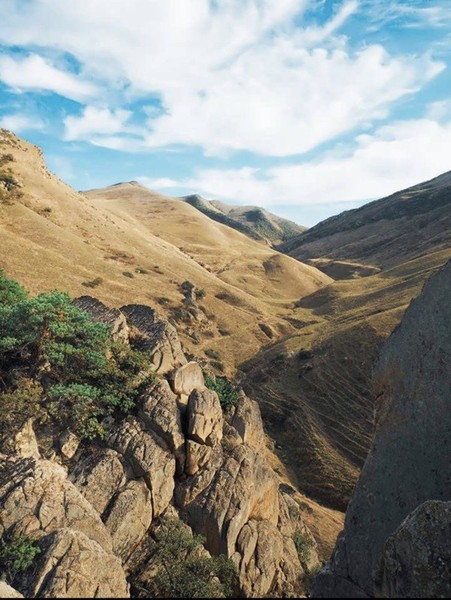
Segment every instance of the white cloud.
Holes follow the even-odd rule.
[[[26,57],[14,58],[10,56],[0,56],[0,80],[10,87],[18,91],[37,90],[51,91],[68,98],[78,101],[85,101],[94,96],[98,93],[98,89],[92,84],[82,80],[71,74],[56,68],[40,56],[35,54],[32,54]]]
[[[142,182],[154,189],[177,188],[201,193],[208,197],[252,203],[262,205],[315,205],[325,203],[359,201],[382,197],[398,190],[431,178],[451,169],[451,121],[442,125],[428,119],[396,123],[383,127],[373,135],[363,135],[358,138],[357,147],[345,155],[330,154],[319,161],[262,170],[247,167],[234,170],[202,170],[195,178],[179,181],[172,180],[164,181],[141,178]]]
[[[94,106],[88,106],[84,108],[81,116],[68,116],[64,119],[65,131],[65,139],[70,141],[79,140],[97,140],[99,136],[108,136],[126,131],[129,127],[127,122],[132,115],[131,111],[121,110],[111,110],[107,108],[98,108]]]
[[[32,58],[37,67],[37,76],[24,60],[18,72],[8,71],[9,85],[53,89],[74,98],[89,97],[89,105],[118,106],[120,102],[153,96],[160,99],[164,110],[151,115],[142,130],[141,142],[110,136],[94,136],[92,128],[82,122],[69,121],[67,136],[72,128],[79,140],[83,134],[92,143],[134,151],[180,144],[195,145],[203,148],[207,154],[220,156],[232,151],[244,150],[275,156],[303,153],[341,134],[387,116],[392,103],[407,94],[412,94],[445,67],[427,57],[392,57],[379,46],[370,46],[353,53],[343,40],[334,39],[339,30],[358,8],[356,0],[345,0],[330,21],[319,26],[307,26],[302,17],[311,0],[230,0],[214,3],[207,0],[100,0],[85,3],[82,11],[77,3],[58,0],[3,0],[0,44],[41,46],[53,52],[69,52],[80,62],[80,77],[57,70],[39,57]],[[99,81],[110,94],[95,100],[90,81]],[[123,131],[127,132],[127,122],[123,120]]]
[[[17,113],[5,115],[0,118],[0,127],[17,133],[21,133],[32,130],[42,130],[45,126],[45,122],[39,117]]]

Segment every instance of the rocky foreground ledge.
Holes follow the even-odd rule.
[[[373,444],[348,508],[344,531],[338,540],[332,560],[316,579],[312,593],[317,598],[354,598],[377,597],[406,598],[451,598],[451,309],[451,262],[449,262],[427,282],[421,295],[411,303],[402,322],[385,344],[375,369],[376,415],[376,429]]]
[[[318,565],[315,540],[304,523],[300,506],[291,495],[283,492],[280,479],[269,466],[259,405],[240,392],[237,405],[224,413],[216,392],[206,388],[201,368],[196,362],[187,360],[174,327],[148,307],[133,305],[118,310],[108,308],[94,298],[84,297],[74,302],[78,307],[91,313],[93,319],[110,324],[113,336],[124,342],[140,342],[159,376],[146,389],[134,414],[121,421],[108,418],[104,425],[107,434],[104,443],[81,443],[71,431],[52,443],[56,450],[50,460],[42,458],[31,420],[15,438],[15,453],[0,455],[0,534],[31,536],[41,549],[33,568],[15,583],[16,590],[0,582],[0,597],[130,597],[130,585],[145,586],[155,575],[155,533],[163,516],[180,519],[190,534],[202,534],[205,538],[206,555],[224,554],[235,563],[239,576],[239,593],[247,597],[276,596],[296,596],[305,593],[305,579]],[[295,542],[300,539],[310,549],[300,554]]]

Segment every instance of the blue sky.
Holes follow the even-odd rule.
[[[242,204],[258,204],[305,225],[451,170],[451,0],[179,0],[2,0],[2,20],[0,24],[0,125],[43,147],[50,169],[77,189],[99,188],[120,181],[137,180],[157,191],[172,195],[193,193]]]

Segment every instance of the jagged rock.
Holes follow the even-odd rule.
[[[222,440],[223,416],[222,410],[217,393],[208,389],[200,390],[196,389],[190,394],[188,405],[188,437],[199,444],[203,444],[212,447],[216,446]]]
[[[170,323],[158,315],[154,310],[149,307],[140,305],[128,305],[121,308],[121,312],[126,316],[127,322],[133,329],[132,333],[132,337],[136,345],[143,351],[147,353],[152,364],[155,370],[158,374],[165,374],[177,367],[186,364],[187,361],[182,349],[180,341],[176,330]]]
[[[287,494],[283,493],[279,493],[279,519],[277,529],[284,537],[290,540],[294,540],[296,536],[301,536],[304,541],[308,546],[308,550],[300,560],[304,570],[308,572],[312,572],[312,570],[317,568],[320,563],[317,551],[317,543],[307,526],[305,525],[299,505],[294,499]]]
[[[272,523],[266,520],[250,520],[242,529],[237,539],[237,554],[233,557],[239,570],[241,587],[246,597],[264,597],[268,594],[282,597],[295,596],[299,590],[296,584],[302,574],[302,570],[293,541],[289,538],[285,538]]]
[[[152,431],[145,431],[139,421],[135,417],[130,417],[112,432],[108,439],[108,444],[125,458],[132,468],[136,477],[143,477],[152,495],[152,503],[153,515],[157,518],[166,508],[172,499],[174,488],[174,479],[176,467],[175,459],[165,446],[164,442]]]
[[[3,581],[0,581],[0,599],[4,599],[23,598],[24,596],[16,590]]]
[[[144,537],[152,521],[152,509],[151,494],[143,480],[133,480],[128,483],[124,490],[119,492],[113,502],[106,520],[106,525],[112,537],[113,543],[113,550],[116,556],[120,557],[124,563],[128,560],[134,549],[141,541]]]
[[[186,507],[189,523],[193,530],[205,536],[207,549],[213,554],[226,553],[229,557],[233,554],[237,538],[243,526],[251,519],[267,519],[276,526],[279,512],[278,501],[278,483],[274,473],[268,466],[264,458],[249,447],[242,445],[236,447],[217,472],[211,484]]]
[[[37,440],[33,428],[33,419],[29,418],[20,431],[15,436],[15,451],[20,457],[27,458],[32,457],[38,459],[42,458],[40,456]]]
[[[260,410],[258,404],[254,401],[250,399],[242,392],[239,395],[238,403],[230,420],[230,424],[234,427],[239,434],[243,442],[258,448],[264,447],[265,439],[265,435]]]
[[[110,552],[112,547],[111,538],[99,516],[90,504],[67,478],[67,474],[64,468],[50,461],[12,457],[1,457],[0,466],[0,535],[9,530],[28,535],[39,537],[64,527],[82,532],[101,546],[105,551]]]
[[[182,429],[180,413],[177,402],[177,396],[172,392],[168,383],[165,379],[159,379],[145,390],[139,415],[145,424],[147,429],[154,431],[159,437],[163,439],[176,458],[177,462],[177,471],[179,474],[183,471],[185,460],[185,440]]]
[[[212,482],[216,474],[223,464],[224,458],[224,453],[222,444],[213,449],[207,446],[202,447],[211,451],[208,462],[192,476],[184,480],[177,482],[175,493],[175,499],[177,506],[181,509],[185,508],[207,488]],[[191,441],[187,441],[187,449],[189,450]]]
[[[399,598],[451,598],[451,502],[430,501],[421,505],[410,515],[405,520],[385,544],[377,593],[378,597]]]
[[[44,548],[43,556],[38,560],[34,575],[31,596],[42,598],[118,598],[129,597],[127,582],[120,561],[113,555],[105,551],[101,546],[81,532],[65,528],[51,534],[42,541]]]
[[[117,309],[108,307],[96,298],[89,296],[82,296],[73,300],[73,304],[78,308],[90,314],[93,321],[103,323],[109,326],[113,340],[128,343],[129,337],[129,328],[125,316]]]
[[[91,454],[81,462],[77,464],[74,470],[71,474],[71,479],[78,489],[99,514],[102,515],[113,497],[126,482],[126,477],[123,465],[120,459],[120,455],[112,449],[101,449]]]
[[[77,435],[72,432],[68,430],[62,434],[59,440],[59,444],[61,452],[65,458],[70,459],[74,457],[80,445],[80,440]]]
[[[190,362],[172,372],[170,376],[170,382],[174,393],[178,395],[182,404],[187,404],[188,398],[192,391],[196,389],[201,390],[205,387],[202,370],[197,362]]]
[[[204,468],[210,461],[212,452],[212,448],[204,444],[200,444],[191,440],[187,440],[187,456],[185,468],[186,474],[190,476],[195,475],[200,470]]]
[[[375,596],[374,578],[383,557],[385,543],[409,514],[422,504],[432,499],[443,501],[451,501],[451,435],[451,406],[449,366],[451,362],[451,312],[448,307],[451,294],[451,262],[449,262],[426,283],[422,293],[408,308],[401,323],[384,345],[374,372],[377,401],[376,428],[373,444],[350,502],[346,517],[344,534],[337,545],[331,565],[314,588],[314,594],[321,598],[342,580],[346,580],[369,596]],[[344,595],[345,587],[334,589],[336,595]],[[414,575],[405,575],[406,580]]]
[[[348,579],[337,574],[335,570],[329,565],[326,565],[317,576],[310,590],[310,597],[315,598],[369,598],[369,596],[360,588],[354,584]]]

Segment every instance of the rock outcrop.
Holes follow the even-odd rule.
[[[448,306],[451,293],[451,261],[426,283],[422,293],[409,307],[401,324],[388,340],[383,348],[374,373],[376,400],[376,429],[373,444],[357,485],[347,512],[344,532],[337,544],[332,562],[316,581],[313,591],[314,597],[356,597],[373,596],[379,592],[378,574],[382,564],[382,589],[403,597],[421,589],[423,595],[444,587],[451,595],[451,581],[443,582],[438,569],[421,569],[420,564],[426,556],[434,557],[433,561],[449,561],[449,551],[439,544],[439,527],[449,528],[447,505],[435,505],[426,527],[430,500],[445,503],[451,500],[451,395],[451,313]],[[393,569],[396,563],[401,570]],[[414,512],[422,504],[422,509]]]
[[[280,491],[280,479],[269,465],[264,431],[258,405],[241,392],[234,407],[224,411],[217,393],[206,388],[201,368],[195,361],[187,363],[175,330],[149,308],[134,305],[115,311],[85,296],[76,304],[91,312],[96,321],[107,323],[120,338],[147,353],[159,375],[142,390],[135,412],[124,418],[116,414],[103,421],[106,434],[103,442],[85,442],[78,439],[63,451],[63,446],[70,442],[71,433],[54,438],[55,460],[64,460],[67,467],[39,458],[38,444],[30,421],[18,438],[15,456],[2,456],[0,463],[0,536],[26,535],[33,538],[41,549],[32,572],[20,580],[19,591],[30,597],[128,597],[127,577],[144,582],[155,576],[159,566],[153,563],[162,515],[181,519],[190,535],[202,534],[206,540],[204,556],[226,554],[238,569],[240,593],[247,597],[274,596],[295,596],[305,591],[302,579],[318,562],[314,540],[304,523],[299,503]],[[310,550],[304,557],[296,550],[296,536],[301,536]]]

